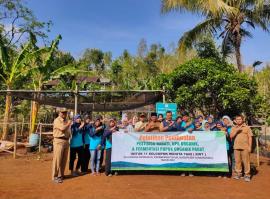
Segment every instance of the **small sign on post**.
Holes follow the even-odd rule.
[[[162,114],[165,119],[166,115],[167,110],[168,111],[172,111],[173,120],[174,119],[176,119],[177,115],[177,104],[175,103],[156,103],[156,110],[157,114]]]

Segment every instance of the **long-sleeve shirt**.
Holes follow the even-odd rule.
[[[65,124],[66,125],[68,121],[66,120],[65,120],[59,116],[60,117],[58,117],[54,120],[53,127],[53,137],[56,138],[65,138],[67,140],[69,139],[71,134],[70,129],[71,128],[65,128]],[[63,142],[66,140],[56,139],[53,141],[58,142]]]
[[[83,129],[83,138],[84,144],[90,144],[90,133],[92,126],[92,124],[86,124]]]
[[[251,128],[245,124],[240,125],[242,126],[236,126],[232,127],[230,135],[231,139],[232,137],[234,141],[234,145],[233,148],[236,149],[248,150],[251,146],[251,138],[253,135]]]
[[[102,137],[104,132],[105,126],[106,125],[102,125],[102,129],[98,130],[95,130],[99,127],[93,127],[91,128],[89,133],[90,137],[90,144],[89,149],[92,150],[96,150],[99,145],[101,145]]]
[[[193,123],[192,123],[188,126],[186,128],[187,122],[183,121],[182,120],[181,127],[185,129],[186,132],[187,130],[192,129],[192,131],[195,127]]]
[[[83,146],[83,136],[82,138],[83,133],[83,129],[81,129],[79,128],[81,124],[79,123],[74,123],[73,125],[72,123],[71,129],[72,137],[70,142],[70,146],[71,148]]]
[[[110,129],[106,129],[104,132],[103,137],[102,135],[102,140],[101,144],[103,148],[108,149],[112,148],[112,131]]]
[[[175,126],[178,132],[179,131],[184,131],[187,130],[183,127],[182,126],[182,122],[179,123],[175,122]]]

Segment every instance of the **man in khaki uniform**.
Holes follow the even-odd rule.
[[[245,178],[244,176],[245,181],[249,182],[250,180],[250,154],[252,147],[252,137],[253,135],[251,130],[250,127],[245,124],[243,116],[236,116],[235,120],[237,125],[233,127],[231,131],[230,137],[234,140],[234,146],[235,166],[235,170],[236,174],[233,179],[240,179],[240,178],[242,174],[242,163],[243,161],[244,168]]]
[[[53,149],[54,147],[53,154],[52,177],[54,182],[58,183],[62,183],[63,181],[64,173],[67,160],[68,156],[69,144],[69,139],[71,134],[70,131],[71,121],[69,120],[68,122],[67,117],[67,109],[63,108],[62,108],[60,109],[59,110],[59,116],[54,120],[53,129],[53,138],[54,136],[53,145]]]

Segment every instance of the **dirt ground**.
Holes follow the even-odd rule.
[[[96,199],[171,199],[229,199],[270,199],[270,159],[261,158],[261,166],[256,170],[258,171],[249,184],[241,180],[237,180],[214,177],[203,176],[185,177],[181,177],[176,173],[168,175],[154,174],[142,175],[144,174],[121,174],[117,176],[107,177],[103,175],[99,176],[90,176],[89,174],[79,177],[66,179],[63,184],[56,184],[51,181],[51,154],[40,157],[40,159],[35,156],[13,160],[10,156],[0,156],[0,199],[51,199],[55,198],[60,199],[83,199],[87,198]]]

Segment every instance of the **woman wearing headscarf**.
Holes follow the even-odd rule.
[[[233,122],[229,116],[226,115],[222,117],[222,122],[224,126],[226,129],[226,144],[228,157],[229,169],[229,174],[231,177],[232,173],[232,169],[234,164],[233,149],[233,142],[230,137],[232,126],[233,128]]]
[[[105,175],[108,176],[112,176],[111,165],[111,161],[112,143],[112,134],[118,131],[118,129],[116,119],[112,118],[109,122],[109,126],[105,129],[102,139],[102,147],[105,148],[106,152],[105,167]]]
[[[194,123],[195,129],[194,127],[194,131],[203,131],[203,127],[202,124],[199,119],[195,119]]]
[[[210,129],[213,130],[216,128],[216,124],[214,120],[214,116],[213,115],[209,115],[206,119],[210,126]]]
[[[81,120],[81,116],[79,114],[74,116],[74,121],[72,125],[71,126],[71,131],[72,137],[70,141],[70,157],[69,170],[71,171],[71,175],[74,176],[78,176],[78,170],[81,165],[81,162],[82,164],[84,160],[83,153],[83,136],[82,138],[84,124]],[[78,159],[76,167],[76,171],[74,171],[74,162],[76,158],[76,155],[78,155]],[[83,167],[81,167],[81,171],[83,172]]]
[[[205,122],[203,127],[205,132],[210,132],[211,130],[210,126],[207,120],[206,122]]]
[[[83,147],[84,156],[84,160],[81,166],[82,166],[82,168],[83,172],[87,172],[90,160],[90,153],[89,149],[90,143],[90,131],[92,127],[91,119],[90,116],[85,116],[84,118],[85,124],[83,130],[83,142],[84,146]]]
[[[104,131],[104,126],[101,121],[98,117],[95,121],[95,122],[90,131],[90,146],[89,146],[91,157],[90,161],[91,165],[91,171],[92,175],[99,175],[100,163],[101,156],[102,150],[101,144],[102,138]]]
[[[182,123],[183,121],[182,120],[182,116],[178,116],[176,119],[175,126],[178,132],[179,131],[185,131],[185,129],[186,128],[182,127]]]

